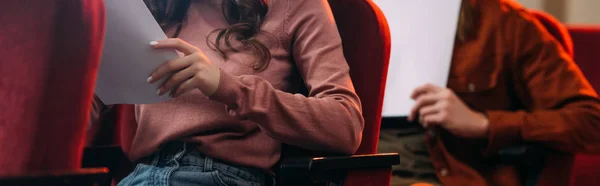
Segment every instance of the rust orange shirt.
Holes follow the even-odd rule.
[[[548,157],[538,185],[551,186],[563,186],[569,184],[572,162],[575,153],[598,152],[600,147],[600,107],[597,95],[572,59],[536,19],[521,6],[509,0],[474,0],[477,22],[475,35],[465,41],[456,44],[448,82],[448,86],[473,109],[486,113],[490,122],[490,133],[486,140],[460,139],[443,130],[427,135],[432,160],[438,176],[444,185],[453,186],[516,186],[522,184],[520,175],[515,167],[508,165],[489,164],[488,155],[501,149],[525,143],[536,143],[557,151]]]

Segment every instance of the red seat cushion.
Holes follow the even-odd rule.
[[[0,114],[0,147],[2,148],[0,156],[0,174],[16,174],[34,171],[79,169],[84,130],[86,126],[100,54],[103,34],[104,20],[103,2],[99,0],[75,0],[61,1],[19,0],[2,2],[0,14],[0,90],[0,108],[4,108]]]

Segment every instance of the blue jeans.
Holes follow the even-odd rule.
[[[251,168],[227,164],[206,156],[196,150],[194,146],[179,142],[173,142],[166,145],[153,155],[146,159],[147,163],[141,163],[137,165],[134,171],[120,182],[117,186],[260,186],[264,186],[268,177],[262,170],[255,168]]]

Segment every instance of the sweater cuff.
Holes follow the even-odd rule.
[[[226,72],[222,70],[221,69],[219,84],[217,90],[213,95],[209,97],[209,99],[225,104],[228,108],[229,109],[236,109],[238,108],[238,104],[239,94],[238,96],[239,88],[239,84],[240,82],[233,76]]]
[[[484,155],[488,156],[496,154],[502,149],[509,147],[518,143],[522,138],[520,134],[521,129],[522,121],[520,117],[513,117],[507,116],[506,112],[498,111],[489,111],[485,114],[487,114],[489,122],[489,128],[488,145],[486,149],[484,149]]]

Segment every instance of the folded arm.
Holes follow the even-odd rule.
[[[251,75],[235,76],[222,72],[218,91],[210,98],[226,104],[229,113],[237,117],[245,118],[258,124],[263,131],[274,138],[288,144],[314,150],[327,151],[351,154],[357,149],[360,143],[364,122],[362,117],[360,101],[354,90],[349,74],[349,68],[343,54],[341,40],[330,9],[326,0],[313,1],[303,0],[289,0],[286,29],[287,33],[292,37],[291,45],[294,61],[302,77],[309,92],[307,96],[299,94],[292,94],[275,89],[270,83],[260,77]]]

